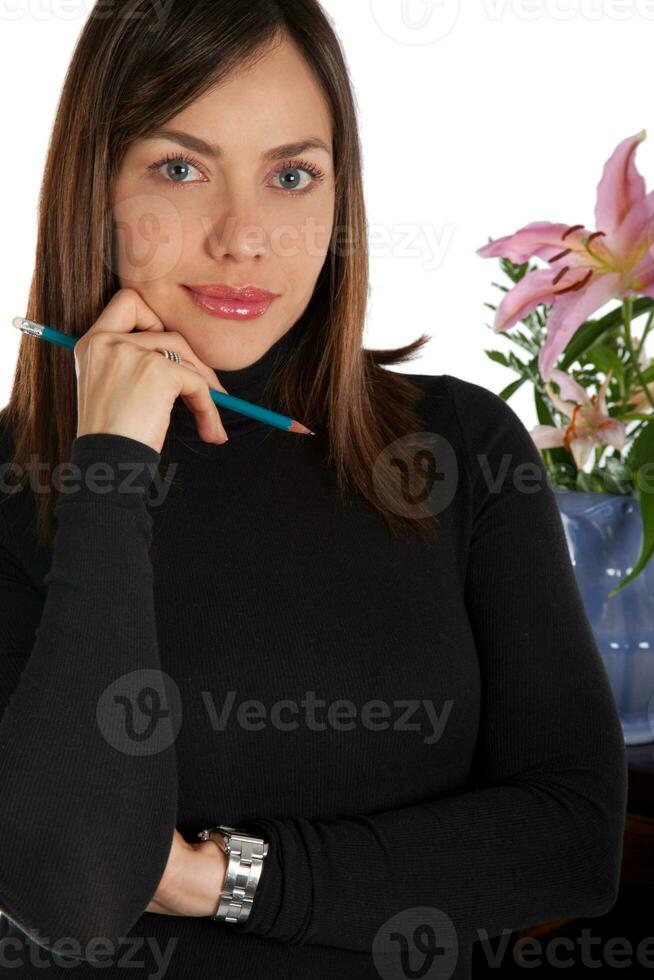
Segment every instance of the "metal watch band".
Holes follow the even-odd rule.
[[[216,912],[211,918],[215,921],[222,921],[233,924],[245,922],[249,916],[252,908],[254,896],[262,873],[263,861],[268,853],[269,845],[263,839],[255,837],[229,826],[219,825],[198,832],[198,837],[203,840],[212,840],[227,854],[228,860],[227,869]]]

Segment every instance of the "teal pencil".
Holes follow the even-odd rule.
[[[315,433],[299,422],[287,416],[239,398],[209,387],[211,398],[220,407],[224,407],[286,431],[302,434],[316,435]],[[25,333],[38,338],[70,349],[74,348],[79,338],[72,337],[56,329],[25,318],[15,317],[12,321],[13,326]]]

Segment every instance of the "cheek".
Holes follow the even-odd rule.
[[[274,257],[288,265],[303,267],[309,277],[313,274],[317,275],[324,262],[329,247],[333,224],[333,207],[327,202],[307,202],[304,206],[300,203],[296,203],[297,212],[286,208],[277,220],[271,226],[269,233],[270,248]]]
[[[147,283],[163,279],[170,275],[176,267],[183,253],[184,235],[182,217],[174,201],[161,195],[149,193],[132,195],[115,204],[112,211],[114,243],[112,260],[115,267],[113,271],[126,283]]]

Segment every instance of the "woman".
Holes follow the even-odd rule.
[[[0,509],[2,666],[0,880],[4,972],[31,977],[39,965],[85,978],[137,966],[148,976],[264,978],[429,976],[470,977],[473,942],[560,915],[600,915],[613,905],[618,888],[626,787],[625,749],[608,682],[579,597],[555,501],[533,442],[517,416],[496,394],[452,376],[401,375],[383,368],[416,352],[426,337],[396,352],[362,349],[367,279],[364,211],[354,102],[339,42],[316,0],[199,0],[158,5],[130,0],[93,12],[78,42],[57,115],[42,194],[37,262],[27,316],[80,337],[74,355],[24,336],[10,402],[3,412],[3,459],[11,464]],[[209,386],[285,411],[316,434],[289,433],[215,406]],[[226,873],[228,831],[201,833],[228,826],[255,849],[247,899]],[[217,300],[215,285],[260,287],[276,295],[266,303]],[[29,454],[49,473],[35,481]]]

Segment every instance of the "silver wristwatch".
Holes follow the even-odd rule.
[[[253,900],[263,869],[263,861],[268,853],[269,845],[264,840],[239,831],[232,827],[221,825],[199,831],[198,836],[201,840],[213,840],[228,857],[227,869],[216,912],[210,917],[214,920],[235,924],[245,922],[249,916],[252,908]]]

